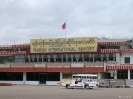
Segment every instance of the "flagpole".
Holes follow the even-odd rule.
[[[65,39],[66,37],[66,27],[65,29]]]
[[[65,30],[65,39],[66,37],[66,20],[65,22],[62,26],[62,29]]]
[[[65,39],[66,37],[66,26],[65,27]],[[66,25],[66,21],[65,20],[65,25]]]

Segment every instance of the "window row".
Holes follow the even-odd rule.
[[[116,58],[59,58],[55,59],[51,58],[49,59],[15,59],[15,62],[98,62],[111,61],[116,61]]]
[[[34,58],[40,59],[53,58],[84,58],[82,57],[87,58],[94,58],[92,57],[96,58],[95,57],[101,58],[99,57],[116,57],[116,54],[51,54],[49,55],[15,55],[15,58],[26,58],[31,59],[29,58],[36,59]]]
[[[60,79],[60,73],[46,73],[46,81],[59,81]],[[27,73],[26,80],[29,81],[39,81],[40,79],[40,77],[41,73]]]
[[[0,80],[3,81],[23,81],[23,73],[7,73],[3,72],[5,73],[1,72],[0,73]]]

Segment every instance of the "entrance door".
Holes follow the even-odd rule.
[[[46,73],[43,73],[39,74],[39,83],[42,84],[46,84]]]

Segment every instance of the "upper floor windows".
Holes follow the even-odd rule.
[[[101,49],[120,49],[120,46],[101,46]]]
[[[125,57],[124,60],[125,64],[130,64],[130,57]]]

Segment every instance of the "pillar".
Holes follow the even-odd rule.
[[[94,53],[92,56],[93,58],[93,63],[94,61]]]
[[[116,60],[117,64],[119,64],[120,66],[121,62],[121,54],[120,53],[116,53]]]
[[[98,79],[101,79],[101,73],[98,73]]]
[[[63,78],[63,74],[64,73],[60,72],[60,82]]]
[[[117,70],[115,70],[114,73],[114,79],[117,79]]]
[[[25,84],[26,80],[26,72],[23,72],[23,84]]]
[[[106,72],[106,67],[107,65],[104,61],[104,72]]]
[[[130,79],[130,68],[128,71],[128,79]]]

